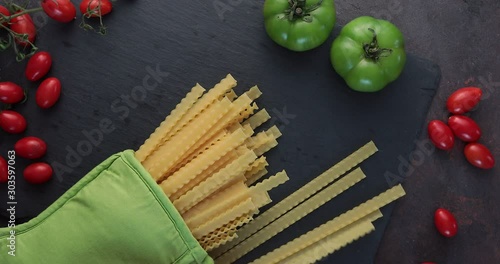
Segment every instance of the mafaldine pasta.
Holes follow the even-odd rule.
[[[261,128],[271,117],[265,109],[259,109],[255,101],[263,94],[256,85],[240,95],[235,91],[237,81],[229,74],[207,92],[199,83],[194,86],[136,152],[129,150],[113,155],[90,172],[44,212],[27,223],[16,226],[16,243],[23,246],[23,253],[9,259],[8,263],[42,263],[63,264],[77,256],[89,263],[115,263],[119,262],[185,264],[213,264],[215,258],[218,264],[232,263],[281,232],[285,232],[294,223],[303,220],[312,212],[368,176],[357,166],[377,151],[375,144],[370,142],[259,215],[261,209],[272,202],[270,191],[287,183],[290,175],[283,170],[267,178],[269,164],[265,156],[268,151],[277,145],[282,133],[276,126]],[[380,208],[404,195],[404,189],[398,185],[321,225],[256,259],[253,263],[301,263],[313,263],[374,230],[372,222],[381,217]],[[0,246],[6,249],[11,229],[0,228]],[[292,172],[290,176],[305,177],[309,175],[296,175]],[[6,262],[0,253],[0,263]]]
[[[214,249],[237,237],[237,229],[252,220],[261,207],[272,202],[268,192],[288,180],[287,174],[283,171],[251,187],[267,174],[267,162],[264,154],[277,145],[281,132],[275,126],[258,133],[253,132],[271,118],[265,108],[255,113],[258,108],[255,101],[263,94],[256,85],[238,96],[234,90],[237,81],[229,75],[207,92],[198,83],[137,151],[137,157],[158,183],[183,218],[195,237],[205,249]]]
[[[303,203],[294,208],[244,241],[220,257],[222,262],[233,261],[241,257],[284,230],[322,205],[365,178],[365,176],[361,169],[356,169],[343,178],[326,188]]]
[[[378,150],[373,142],[370,142],[365,145],[326,171],[322,174],[293,193],[269,209],[248,225],[244,226],[238,233],[238,237],[225,245],[214,250],[210,253],[213,257],[217,257],[269,224],[314,194],[325,186],[334,181],[361,162],[375,153]]]
[[[391,202],[403,196],[405,193],[401,185],[397,185],[375,197],[339,216],[317,228],[307,233],[304,237],[298,238],[275,250],[262,258],[267,260],[259,263],[277,263],[289,256],[296,253],[313,244],[323,239],[329,235],[333,234],[359,220],[365,218],[369,219],[373,218],[373,214],[377,215],[378,214],[377,210]],[[229,263],[239,258],[241,248],[234,248],[234,253],[230,251],[217,259],[218,263]]]
[[[367,216],[324,238],[301,250],[278,262],[283,264],[288,263],[304,264],[317,262],[328,255],[351,243],[355,240],[375,230],[375,228],[372,222],[383,216],[379,209],[377,211]],[[274,257],[270,254],[269,254],[251,263],[255,264],[260,263],[265,263],[266,257],[272,259]],[[310,239],[306,234],[298,238],[304,241]]]
[[[273,202],[268,191],[283,184],[289,179],[285,170],[267,178],[269,164],[265,156],[266,152],[277,146],[282,133],[276,126],[260,129],[272,116],[264,109],[259,109],[255,102],[263,93],[256,85],[238,96],[235,89],[237,82],[230,74],[223,80],[207,91],[197,83],[181,102],[142,145],[136,153],[137,158],[167,196],[200,246],[220,263],[231,263],[286,229],[290,226],[366,177],[361,169],[352,169],[376,152],[377,148],[373,142],[368,143],[290,195],[259,215],[260,208]],[[373,230],[372,222],[382,216],[378,208],[405,194],[400,186],[390,190],[292,241],[257,259],[253,263],[313,263]]]
[[[166,118],[149,138],[145,142],[136,153],[136,157],[139,161],[143,162],[166,138],[167,134],[172,130],[176,123],[180,120],[203,93],[206,90],[199,85],[196,85],[187,95],[176,107],[169,116],[166,117]]]

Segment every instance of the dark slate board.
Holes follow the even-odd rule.
[[[121,1],[116,3],[115,10],[105,21],[110,31],[105,37],[78,29],[78,22],[63,26],[49,21],[44,25],[44,16],[38,18],[42,25],[37,42],[41,50],[49,50],[54,56],[54,65],[49,75],[60,77],[63,87],[63,96],[55,108],[43,111],[36,107],[33,95],[37,84],[28,83],[23,76],[24,63],[14,63],[12,54],[1,54],[0,80],[11,80],[30,88],[32,96],[27,103],[15,108],[27,117],[29,125],[26,135],[36,135],[46,140],[50,151],[43,160],[76,167],[72,171],[59,174],[51,182],[41,186],[28,185],[19,177],[17,183],[17,223],[25,222],[39,214],[97,164],[112,154],[128,148],[137,149],[146,138],[197,81],[209,89],[229,72],[239,81],[238,93],[257,83],[265,95],[257,102],[274,116],[271,123],[278,125],[284,134],[278,147],[267,154],[272,174],[285,168],[292,179],[287,184],[272,191],[271,196],[277,202],[370,140],[374,140],[381,151],[361,165],[368,178],[280,234],[242,259],[241,264],[271,250],[391,187],[382,176],[387,171],[397,173],[399,163],[398,156],[407,157],[415,146],[414,141],[420,130],[440,79],[440,69],[431,62],[411,55],[400,79],[381,92],[374,94],[362,94],[350,90],[330,66],[329,57],[330,44],[339,26],[324,46],[306,53],[294,53],[275,45],[266,35],[262,24],[261,3],[249,1],[241,2],[219,16],[213,4],[220,1],[150,1]],[[385,217],[376,222],[376,232],[327,258],[323,263],[371,263],[392,209],[390,205],[383,210]],[[115,129],[103,136],[103,140],[77,161],[66,161],[70,149],[84,146],[86,139],[84,132],[99,128],[101,122],[110,122]],[[158,66],[162,74],[156,77],[160,86],[147,92],[145,101],[127,105],[124,101],[143,81]],[[20,137],[1,133],[0,150],[3,155]],[[6,195],[0,197],[1,226],[6,226]],[[18,159],[17,167],[19,176],[27,161]],[[6,193],[6,185],[0,186],[0,193]]]

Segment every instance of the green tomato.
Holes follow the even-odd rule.
[[[335,9],[333,0],[266,0],[264,6],[264,20],[267,33],[272,40],[284,47],[294,51],[306,51],[317,47],[326,41],[333,29],[336,19]]]
[[[349,87],[356,91],[365,92],[375,92],[380,90],[399,77],[404,67],[406,60],[406,54],[404,48],[404,38],[401,32],[396,26],[389,22],[384,20],[378,20],[372,17],[364,16],[353,20],[344,27],[337,38],[335,39],[331,48],[330,56],[333,67],[338,74],[344,78]]]

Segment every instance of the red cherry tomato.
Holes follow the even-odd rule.
[[[459,115],[455,115],[450,117],[448,121],[448,125],[456,136],[463,141],[468,142],[473,142],[479,139],[481,135],[481,131],[479,127],[475,121],[468,117]]]
[[[454,143],[454,136],[450,128],[443,122],[439,120],[432,120],[428,125],[428,133],[431,140],[436,147],[443,150],[449,150],[453,147]]]
[[[61,82],[56,78],[52,77],[46,79],[42,82],[37,90],[36,95],[36,102],[39,107],[45,109],[52,107],[58,100],[60,96],[61,90]]]
[[[458,90],[451,94],[447,101],[447,107],[449,111],[454,114],[463,114],[473,109],[479,102],[482,95],[482,90],[478,88],[474,87],[466,87]]]
[[[34,163],[25,168],[24,173],[24,179],[30,183],[35,184],[40,184],[44,183],[48,181],[52,178],[53,170],[49,164],[41,162],[37,163]]]
[[[24,117],[20,114],[14,111],[9,110],[5,110],[1,112],[0,113],[0,127],[5,131],[12,134],[18,134],[24,132],[26,128],[27,124],[27,123]]]
[[[47,52],[41,51],[43,52],[38,52],[33,55],[29,60],[26,67],[25,75],[28,80],[33,81],[37,81],[46,75],[49,71],[51,67],[52,63],[52,59],[49,53]]]
[[[8,167],[7,162],[4,158],[0,156],[0,183],[3,183],[8,181]]]
[[[10,16],[10,13],[8,9],[3,6],[0,5],[0,14],[1,14],[5,16]],[[5,26],[9,25],[8,24],[8,22],[3,22],[5,23],[1,23]]]
[[[45,155],[47,149],[47,145],[46,144],[42,139],[36,137],[28,136],[30,137],[25,137],[16,142],[14,149],[19,156],[24,158],[31,159],[36,159],[40,158]]]
[[[435,225],[438,231],[444,236],[449,238],[454,236],[458,233],[457,232],[458,229],[456,220],[452,213],[445,209],[441,208],[440,208],[435,211],[434,219]]]
[[[111,12],[112,10],[112,5],[111,1],[107,0],[83,0],[80,4],[80,11],[84,16],[88,18],[93,17],[101,17]]]
[[[24,96],[24,92],[22,88],[18,85],[14,83],[10,82],[0,82],[0,102],[7,104],[14,104],[19,102],[23,100]]]
[[[41,5],[45,13],[51,18],[56,21],[64,23],[70,22],[76,18],[76,9],[74,5],[71,1],[67,0],[42,0]]]
[[[10,23],[10,27],[13,32],[20,34],[26,34],[27,36],[27,41],[20,38],[16,38],[16,43],[17,43],[22,46],[26,47],[30,45],[29,42],[34,43],[36,36],[36,29],[32,19],[30,15],[28,14],[25,14],[18,16],[11,19]]]
[[[479,168],[486,169],[490,169],[494,167],[495,163],[494,157],[493,156],[489,149],[485,146],[481,144],[477,143],[470,143],[465,147],[464,152],[467,160],[473,165]]]

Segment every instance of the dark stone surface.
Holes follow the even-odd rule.
[[[397,203],[390,222],[379,248],[375,262],[384,264],[401,263],[419,263],[425,261],[433,261],[440,264],[473,263],[489,264],[500,263],[500,166],[488,171],[477,169],[468,164],[463,154],[464,143],[459,142],[451,152],[438,151],[426,157],[422,165],[416,166],[415,170],[404,183],[408,195]],[[465,86],[478,86],[484,90],[484,97],[478,108],[469,115],[482,127],[483,137],[479,140],[490,148],[497,161],[500,160],[500,44],[500,0],[466,0],[462,1],[400,1],[401,11],[393,14],[392,19],[406,33],[408,50],[437,62],[442,70],[442,82],[428,114],[428,120],[437,119],[445,120],[449,116],[445,110],[446,99],[455,89]],[[439,235],[433,225],[433,213],[439,207],[447,208],[455,214],[460,228],[456,238],[447,239]],[[361,1],[355,1],[357,6],[362,6]],[[423,133],[422,138],[427,138],[427,133]]]
[[[68,25],[59,25],[50,21],[41,28],[37,44],[54,54],[54,66],[50,74],[59,77],[63,83],[64,94],[57,106],[47,111],[38,110],[32,97],[27,104],[16,109],[26,114],[30,125],[27,134],[40,136],[48,141],[50,150],[45,160],[66,164],[67,148],[76,148],[87,139],[82,132],[98,128],[100,120],[110,120],[116,129],[105,135],[102,142],[78,162],[74,170],[64,174],[43,186],[32,186],[19,179],[17,187],[19,205],[16,212],[19,222],[24,222],[36,216],[93,167],[113,153],[128,148],[137,148],[196,81],[209,88],[230,71],[240,83],[239,91],[257,83],[265,93],[258,103],[273,115],[287,113],[296,116],[291,120],[275,120],[283,129],[284,135],[278,148],[268,154],[272,173],[285,168],[292,178],[286,186],[275,190],[270,194],[275,200],[279,200],[369,140],[374,139],[381,151],[362,165],[368,177],[357,186],[321,208],[242,260],[248,260],[260,253],[264,253],[377,194],[389,187],[382,175],[386,170],[397,171],[398,156],[408,157],[414,146],[413,141],[421,127],[439,77],[435,64],[417,57],[426,57],[440,64],[444,77],[428,118],[446,118],[443,102],[451,91],[467,83],[485,87],[482,80],[490,81],[491,94],[473,114],[482,126],[485,135],[482,140],[499,156],[498,146],[495,142],[498,114],[498,69],[498,1],[490,1],[422,3],[410,1],[337,2],[338,24],[334,36],[342,25],[361,14],[389,19],[399,26],[406,36],[408,52],[413,54],[401,79],[379,94],[361,95],[350,91],[330,67],[328,58],[329,44],[304,54],[291,53],[277,46],[268,39],[262,27],[261,2],[242,1],[222,15],[215,10],[212,1],[185,1],[174,3],[155,1],[122,1],[116,3],[115,10],[105,21],[109,28],[109,36],[103,37],[78,29],[78,21]],[[484,254],[484,263],[498,263],[499,214],[497,209],[498,169],[485,173],[469,167],[458,148],[451,153],[435,153],[425,158],[425,163],[417,168],[405,185],[408,195],[398,205],[376,259],[376,263],[417,263],[424,260],[435,260],[441,263],[460,263],[468,257],[472,260]],[[326,259],[323,263],[372,263],[393,207],[389,206],[383,209],[384,218],[376,222],[377,231]],[[439,205],[456,211],[460,223],[465,223],[458,237],[449,241],[440,238],[432,226],[432,212]],[[147,94],[147,101],[127,106],[123,101],[143,80],[157,65],[170,75],[161,77],[160,86]],[[23,64],[13,63],[12,54],[1,54],[0,59],[0,76],[2,80],[15,80],[34,91],[37,84],[29,84],[23,77]],[[0,135],[0,151],[4,154],[20,136]],[[0,197],[0,225],[5,226],[5,197]],[[19,159],[18,175],[26,162]]]

